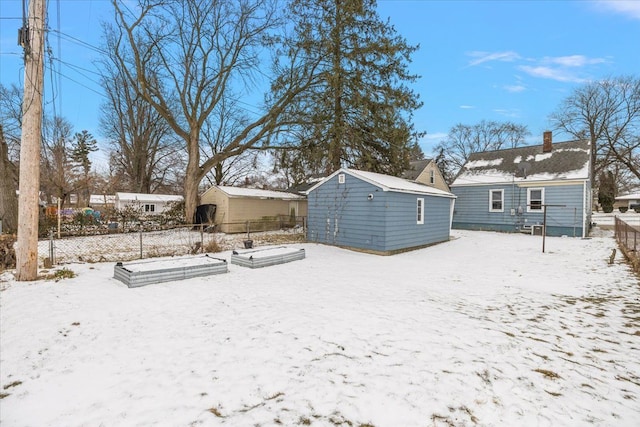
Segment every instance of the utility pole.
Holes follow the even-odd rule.
[[[40,153],[42,129],[42,107],[44,68],[44,42],[46,9],[45,0],[29,0],[27,25],[19,31],[19,42],[24,49],[24,59],[25,63],[22,114],[22,131],[20,153],[19,190],[18,223],[16,250],[16,279],[22,281],[36,280],[37,276],[38,258],[39,185]]]

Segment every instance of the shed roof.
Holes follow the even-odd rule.
[[[341,173],[345,173],[360,179],[378,187],[385,191],[391,191],[415,194],[433,195],[434,196],[454,198],[457,197],[451,193],[429,186],[397,177],[371,172],[342,168],[332,174],[324,180],[307,191],[307,194],[328,181],[333,177]]]
[[[530,146],[475,153],[471,154],[451,186],[518,182],[529,181],[588,180],[590,173],[590,142],[586,139],[566,142],[554,143],[552,152],[543,153],[541,145]]]
[[[282,191],[268,190],[256,189],[239,187],[229,186],[215,186],[230,197],[244,197],[264,199],[300,200],[305,198],[305,197],[295,194]]]
[[[139,193],[134,193],[116,192],[116,199],[122,201],[130,201],[153,202],[175,202],[184,200],[182,195],[151,194]]]

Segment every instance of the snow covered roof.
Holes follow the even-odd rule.
[[[152,202],[178,202],[183,200],[183,196],[179,195],[152,194],[134,193],[116,192],[116,200],[123,201],[129,201]]]
[[[111,204],[115,203],[116,197],[115,195],[97,194],[91,194],[89,204],[93,205],[104,204]]]
[[[520,182],[583,180],[589,179],[590,169],[590,143],[587,139],[567,142],[554,143],[552,151],[547,153],[542,152],[542,145],[529,146],[510,149],[482,152],[471,154],[451,186]]]
[[[630,194],[616,197],[615,200],[621,200],[619,201],[628,200],[640,200],[640,193],[633,193],[635,194]]]
[[[230,197],[248,197],[264,199],[298,200],[305,199],[304,197],[296,194],[280,191],[256,189],[230,186],[215,186]]]
[[[332,174],[324,180],[317,184],[307,191],[308,193],[329,180],[336,175],[341,173],[345,173],[370,183],[380,188],[384,191],[392,191],[416,194],[424,194],[445,197],[455,198],[456,196],[451,193],[429,186],[405,179],[387,175],[371,172],[342,168]]]

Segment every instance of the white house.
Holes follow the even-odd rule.
[[[98,194],[90,194],[89,206],[95,209],[110,207],[114,207],[115,205],[116,195]]]
[[[148,194],[138,193],[131,193],[117,192],[115,196],[115,208],[119,210],[125,209],[128,205],[140,210],[140,212],[146,215],[152,215],[161,214],[170,208],[174,203],[183,201],[183,196],[179,195]]]
[[[623,207],[621,208],[633,209],[640,204],[640,193],[635,193],[616,197],[614,207],[618,208]]]

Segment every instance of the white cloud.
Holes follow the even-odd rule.
[[[640,19],[640,1],[636,0],[598,0],[593,2],[598,9],[610,11],[622,14],[633,19]]]
[[[548,63],[555,64],[565,67],[582,67],[588,65],[598,64],[606,62],[606,60],[602,58],[589,58],[582,55],[569,55],[571,56],[551,57],[547,57],[543,58],[542,62]]]
[[[448,133],[439,132],[437,133],[433,133],[431,134],[427,133],[422,139],[428,142],[432,141],[436,141],[438,142],[443,139],[447,137]]]
[[[511,62],[521,58],[517,53],[512,51],[500,52],[494,52],[474,51],[472,52],[468,52],[467,55],[473,58],[469,63],[469,66],[475,66],[484,63],[494,61]]]
[[[519,110],[499,109],[493,109],[494,112],[503,116],[512,118],[516,118],[520,116],[520,112]]]
[[[522,92],[526,90],[526,88],[525,86],[516,84],[517,85],[507,85],[502,87],[509,92],[516,93]]]
[[[587,80],[579,77],[565,68],[556,68],[542,65],[540,66],[520,66],[519,69],[524,72],[534,77],[545,78],[563,82],[583,83]]]
[[[475,107],[476,106],[466,105],[462,105],[458,108],[463,109],[474,109]]]

